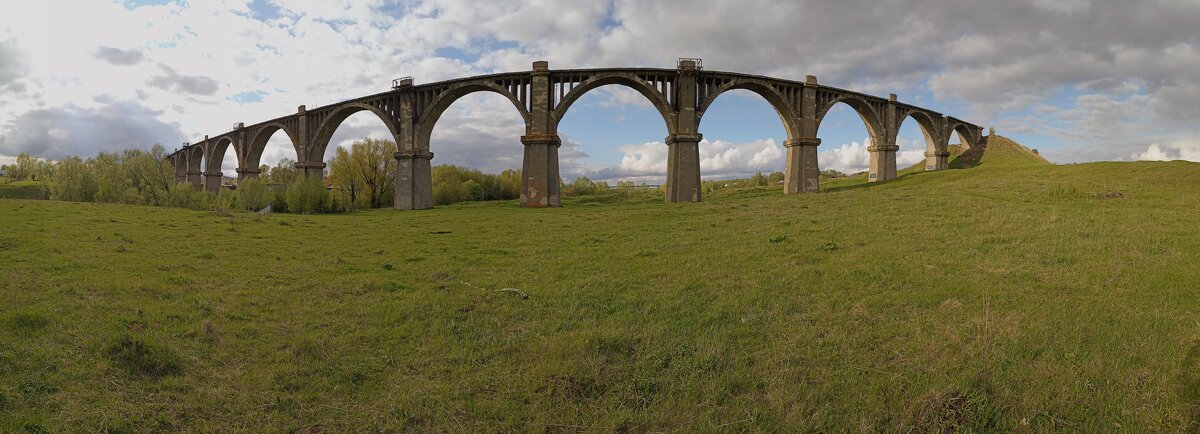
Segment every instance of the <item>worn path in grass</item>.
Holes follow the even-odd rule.
[[[1061,167],[986,161],[978,168],[906,175],[892,182],[860,187],[855,180],[829,181],[827,193],[785,196],[775,188],[724,190],[697,204],[665,204],[657,199],[577,200],[560,209],[522,210],[513,203],[468,204],[417,212],[378,211],[326,216],[219,214],[174,209],[35,201],[0,200],[0,431],[113,431],[286,432],[318,426],[328,431],[755,431],[788,427],[787,431],[1184,431],[1197,429],[1200,357],[1200,222],[1200,163],[1100,163]]]

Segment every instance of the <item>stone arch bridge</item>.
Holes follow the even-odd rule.
[[[397,80],[390,91],[311,109],[300,106],[297,113],[252,125],[238,124],[233,130],[184,147],[171,154],[177,181],[214,191],[220,188],[224,155],[232,150],[237,158],[239,179],[258,176],[260,159],[269,138],[281,129],[291,140],[297,154],[296,167],[307,176],[321,177],[326,164],[322,160],[334,131],[347,117],[363,110],[374,114],[386,125],[398,146],[395,207],[399,209],[425,209],[433,206],[430,137],[436,121],[455,100],[475,92],[495,92],[509,99],[525,122],[526,132],[520,139],[524,146],[520,203],[524,207],[559,206],[558,124],[572,104],[591,89],[614,84],[632,88],[649,100],[661,115],[667,128],[668,166],[665,197],[667,202],[693,202],[701,200],[701,178],[698,145],[702,138],[698,128],[707,108],[722,93],[739,88],[761,95],[777,112],[787,133],[786,147],[785,194],[819,191],[818,131],[825,114],[837,103],[847,104],[862,118],[871,139],[869,180],[873,182],[895,179],[898,127],[909,117],[918,123],[926,139],[926,170],[947,169],[949,139],[956,131],[967,146],[974,146],[983,139],[982,127],[930,110],[899,102],[894,95],[884,98],[818,84],[812,75],[803,82],[745,74],[704,70],[698,59],[680,59],[676,69],[624,68],[550,70],[546,61],[533,62],[532,71],[492,74],[414,86],[411,78]]]

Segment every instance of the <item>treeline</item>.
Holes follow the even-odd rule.
[[[249,178],[217,193],[196,189],[189,182],[175,184],[175,171],[162,145],[155,145],[150,151],[128,150],[118,153],[101,153],[92,158],[69,157],[54,163],[21,154],[14,165],[3,166],[10,179],[39,181],[52,200],[183,207],[192,209],[257,211],[269,208],[272,212],[315,213],[333,213],[394,206],[397,146],[392,142],[367,138],[355,142],[348,148],[337,148],[327,167],[327,176],[320,180],[306,178],[291,160],[284,159],[274,166],[262,165],[258,178]],[[434,205],[446,205],[461,202],[518,199],[521,187],[521,171],[506,170],[499,174],[486,174],[478,170],[452,165],[432,167]],[[570,182],[559,181],[562,196],[654,194],[662,190],[629,181],[619,181],[615,185],[580,177]],[[755,187],[781,184],[784,178],[782,171],[766,174],[760,172],[746,179],[703,182],[703,191],[710,193],[726,188]],[[823,171],[822,177],[840,177],[845,175],[835,171]]]

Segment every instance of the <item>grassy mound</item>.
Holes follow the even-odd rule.
[[[1195,229],[1195,206],[1200,200],[1200,163],[1168,162],[1015,165],[1015,158],[984,155],[978,168],[915,173],[885,184],[848,181],[821,194],[782,195],[778,188],[723,189],[697,204],[572,199],[558,209],[519,209],[514,201],[448,206],[420,212],[375,211],[341,215],[266,215],[44,201],[4,201],[0,209],[4,262],[0,291],[0,432],[47,431],[215,432],[378,431],[448,432],[729,431],[863,432],[1184,432],[1200,426],[1200,331],[1197,327],[1200,235]]]
[[[0,199],[48,199],[49,195],[45,187],[44,183],[37,181],[8,181],[4,182],[0,182]]]

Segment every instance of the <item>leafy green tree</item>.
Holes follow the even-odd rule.
[[[391,206],[394,201],[396,162],[394,155],[397,149],[394,142],[369,138],[351,143],[350,149],[338,148],[330,162],[330,173],[329,178],[333,187],[348,194],[352,202],[363,202],[363,205],[373,208]]]
[[[86,202],[94,200],[98,188],[98,184],[95,176],[88,164],[82,161],[79,157],[72,156],[59,161],[49,184],[51,198],[55,200]]]
[[[298,171],[295,167],[295,161],[285,158],[276,163],[278,164],[269,170],[269,174],[261,172],[260,176],[265,177],[268,183],[274,185],[287,186],[291,185],[298,175]]]

